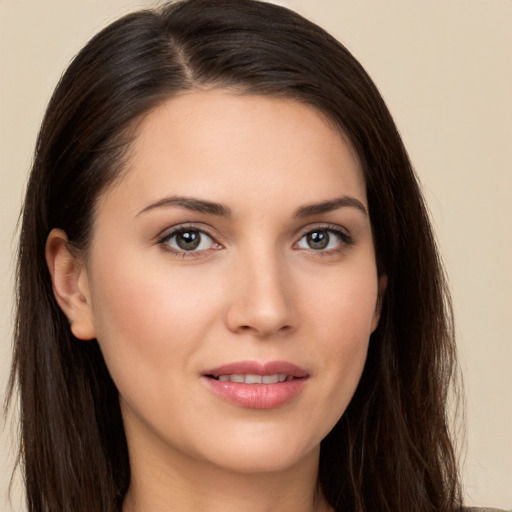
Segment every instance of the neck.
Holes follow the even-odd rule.
[[[131,475],[130,485],[123,507],[123,512],[195,512],[199,511],[218,512],[307,512],[327,512],[331,510],[320,490],[317,480],[318,470],[319,450],[315,449],[292,467],[277,471],[268,472],[240,473],[190,458],[183,453],[158,451],[150,454],[145,450],[141,453],[130,451]]]

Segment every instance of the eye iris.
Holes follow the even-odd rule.
[[[328,246],[329,242],[329,234],[325,231],[314,231],[307,234],[307,241],[309,248],[317,250],[324,249]]]
[[[188,250],[188,251],[196,249],[199,245],[201,241],[201,236],[199,232],[195,231],[184,231],[176,234],[176,242],[179,247],[184,250]]]

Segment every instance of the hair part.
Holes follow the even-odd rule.
[[[451,304],[423,197],[402,141],[381,96],[362,67],[341,44],[317,26],[285,8],[252,0],[186,0],[125,16],[97,34],[75,58],[60,81],[49,104],[38,139],[23,210],[18,256],[15,350],[8,392],[11,401],[17,388],[20,394],[21,434],[20,454],[25,476],[28,508],[31,512],[120,511],[130,480],[128,453],[117,392],[96,341],[84,342],[72,337],[67,320],[55,301],[45,258],[45,243],[51,228],[63,228],[75,250],[86,251],[93,231],[95,206],[101,193],[123,175],[139,120],[163,102],[184,90],[232,88],[242,93],[292,98],[316,108],[337,126],[354,147],[364,171],[379,272],[387,274],[388,284],[378,328],[372,335],[366,365],[359,386],[346,412],[321,445],[320,481],[324,494],[335,510],[445,512],[459,509],[461,497],[455,455],[450,438],[446,410],[447,397],[456,367]]]

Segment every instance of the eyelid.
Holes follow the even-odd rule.
[[[201,223],[186,222],[164,229],[156,238],[156,244],[161,246],[165,251],[184,257],[199,257],[204,255],[212,250],[217,250],[225,247],[218,240],[218,236],[212,232],[213,230],[208,226]],[[321,254],[327,255],[342,251],[348,247],[354,245],[355,241],[348,229],[337,224],[325,223],[319,223],[317,224],[311,224],[301,228],[296,236],[296,240],[294,243],[294,248],[304,236],[316,230],[323,230],[334,233],[341,238],[340,247],[335,249],[320,250],[310,249],[310,251],[320,255]],[[169,246],[168,241],[171,237],[185,230],[193,230],[202,233],[210,238],[217,247],[195,251],[178,250]]]
[[[326,223],[314,223],[316,224],[311,224],[304,227],[300,229],[297,235],[299,239],[305,235],[313,231],[318,230],[332,231],[333,232],[339,234],[344,237],[352,238],[350,231],[346,228],[342,226],[336,224]]]
[[[218,242],[216,237],[207,226],[190,223],[183,223],[164,229],[156,238],[156,244],[162,247],[163,250],[182,257],[199,257],[212,250],[217,250],[224,247]],[[210,238],[214,244],[219,247],[209,249],[205,249],[197,251],[193,251],[179,250],[172,247],[168,244],[169,239],[179,233],[187,230],[196,231]]]
[[[319,254],[326,254],[339,252],[346,248],[355,244],[355,241],[349,230],[339,225],[327,223],[319,223],[321,224],[309,225],[300,230],[297,240],[294,244],[294,246],[299,243],[302,238],[308,234],[315,231],[326,231],[334,233],[341,238],[341,246],[340,248],[324,250],[319,250],[309,249],[313,252]]]

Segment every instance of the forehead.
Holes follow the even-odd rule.
[[[317,109],[292,99],[234,93],[226,90],[188,91],[172,98],[152,111],[140,122],[132,145],[125,172],[114,190],[131,196],[134,208],[142,208],[147,201],[157,200],[163,194],[203,196],[221,202],[232,202],[237,198],[243,203],[249,198],[260,200],[260,208],[266,203],[271,206],[277,194],[283,194],[298,201],[313,202],[348,193],[355,195],[366,205],[366,195],[364,177],[355,151],[338,129]]]

